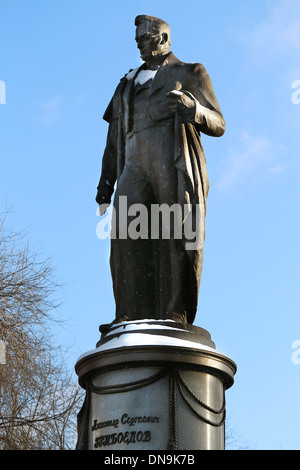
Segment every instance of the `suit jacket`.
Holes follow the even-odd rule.
[[[165,60],[159,69],[151,84],[149,95],[149,109],[151,117],[155,122],[175,117],[167,104],[167,93],[173,90],[181,91],[189,95],[197,104],[194,122],[187,124],[181,123],[178,116],[178,126],[182,125],[189,129],[180,129],[186,134],[199,134],[196,138],[198,142],[197,149],[201,163],[205,200],[208,192],[208,177],[206,171],[206,164],[203,149],[199,137],[201,132],[211,136],[221,137],[225,130],[225,122],[213,89],[212,83],[203,65],[196,63],[182,63],[172,52],[167,55]],[[131,106],[132,102],[131,95],[133,90],[135,78],[144,66],[143,65],[125,75],[120,81],[103,117],[110,124],[108,132],[107,143],[104,153],[102,164],[102,172],[98,188],[99,193],[107,196],[105,202],[109,202],[116,181],[121,175],[124,165],[124,141],[126,133],[131,130]],[[185,166],[189,167],[188,161],[181,161],[174,155],[175,165],[185,171]],[[204,123],[202,118],[203,114],[205,116]]]

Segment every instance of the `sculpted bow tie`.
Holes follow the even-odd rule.
[[[157,71],[160,67],[160,65],[156,65],[150,66],[146,64],[145,64],[143,68],[144,70],[148,70]]]

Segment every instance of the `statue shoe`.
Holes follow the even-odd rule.
[[[173,312],[168,314],[166,319],[168,320],[172,320],[176,322],[183,323],[187,323],[187,317],[185,312],[183,313],[182,313]]]
[[[130,321],[128,316],[125,315],[123,315],[117,318],[112,322],[107,324],[104,324],[100,325],[99,330],[101,333],[105,333],[112,327],[120,323]]]

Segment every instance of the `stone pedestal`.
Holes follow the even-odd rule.
[[[80,384],[86,391],[85,401],[78,417],[78,438],[77,449],[115,451],[122,450],[223,450],[225,434],[225,391],[233,384],[236,366],[232,360],[218,352],[207,331],[201,328],[169,321],[145,321],[126,322],[116,325],[103,334],[95,349],[81,356],[75,365]]]

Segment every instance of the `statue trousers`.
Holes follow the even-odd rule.
[[[151,319],[165,319],[172,318],[174,314],[185,315],[188,294],[187,281],[188,259],[182,241],[174,236],[174,222],[172,211],[168,220],[161,220],[158,237],[155,226],[155,237],[151,232],[151,225],[153,221],[151,215],[151,208],[154,203],[157,207],[165,203],[169,208],[177,201],[177,174],[174,165],[174,126],[170,124],[150,127],[127,135],[125,153],[125,165],[117,186],[114,199],[114,215],[112,228],[111,251],[110,262],[116,306],[116,319],[124,317],[130,320]],[[132,237],[132,222],[136,230],[141,230],[141,238]],[[164,222],[169,226],[170,232],[163,234],[162,229]],[[142,204],[144,209],[143,214],[135,204]],[[136,224],[139,216],[141,224]],[[145,227],[147,232],[145,237]]]

